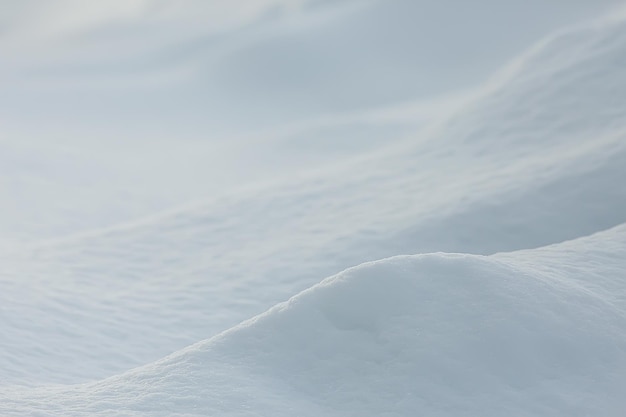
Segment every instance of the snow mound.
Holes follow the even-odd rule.
[[[113,375],[156,359],[230,327],[315,284],[320,278],[360,263],[401,254],[443,251],[484,254],[537,247],[583,236],[626,222],[626,100],[626,21],[603,22],[556,35],[522,57],[493,82],[485,86],[478,99],[399,148],[305,178],[295,178],[292,183],[250,191],[153,218],[60,241],[1,252],[0,301],[3,311],[0,366],[5,383],[30,384],[84,382]]]
[[[593,236],[545,248],[490,256],[441,253],[395,257],[354,267],[326,280],[241,325],[162,360],[97,383],[71,387],[5,391],[0,395],[2,415],[24,415],[25,409],[75,415],[214,415],[331,416],[430,415],[533,416],[593,415],[616,416],[625,408],[626,362],[626,224]]]

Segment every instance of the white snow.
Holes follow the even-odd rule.
[[[27,407],[33,410],[62,411],[63,415],[110,415],[123,411],[129,415],[322,415],[438,415],[527,416],[598,415],[617,416],[626,406],[623,390],[626,364],[626,225],[593,236],[545,248],[490,256],[443,253],[395,257],[354,267],[326,280],[262,314],[204,342],[200,342],[159,361],[99,382],[70,387],[9,389],[0,394],[2,415],[20,415]]]
[[[94,136],[80,140],[81,122],[68,128],[68,138],[23,127],[18,135],[12,126],[0,140],[0,234],[0,415],[249,415],[618,416],[626,405],[626,183],[626,16],[616,11],[609,17],[557,30],[565,22],[577,22],[581,5],[527,32],[512,33],[475,69],[485,81],[437,91],[436,97],[414,93],[407,103],[393,85],[408,85],[408,74],[389,82],[395,96],[379,97],[375,88],[361,96],[378,104],[373,110],[338,102],[329,115],[317,115],[316,104],[304,109],[314,117],[287,124],[279,118],[253,135],[248,131],[256,122],[224,135],[223,142],[187,137],[152,136],[128,123],[125,135],[104,140],[110,132],[93,121]],[[289,39],[308,39],[308,49],[298,54],[348,70],[363,59],[360,52],[344,67],[326,56],[334,50],[319,49],[328,36],[339,42],[341,22],[357,31],[378,13],[396,18],[412,9],[407,2],[290,5],[290,11],[262,17],[269,0],[239,14],[225,7],[224,32],[209,56],[226,66],[250,60],[273,68],[292,47],[280,47]],[[145,3],[123,6],[112,1],[110,8],[45,29],[65,34],[57,39],[72,62],[84,45],[63,40],[84,24],[143,16]],[[554,30],[487,78],[486,74],[509,57],[515,43],[547,32]],[[283,94],[286,115],[298,111],[287,83],[253,86]],[[6,70],[9,78],[32,63],[26,52]],[[53,113],[80,102],[72,85],[66,99]],[[143,25],[168,24],[157,8]],[[84,42],[119,42],[96,31]],[[35,82],[28,90],[38,97],[50,92]],[[277,52],[277,61],[262,61],[263,51]],[[13,94],[23,87],[0,85],[0,89]],[[388,65],[404,66],[390,51]],[[166,131],[179,125],[153,121]],[[295,67],[287,71],[299,77],[308,73]],[[8,51],[14,38],[8,37],[0,46]],[[190,26],[181,39],[202,28]],[[231,73],[233,84],[246,73]],[[165,105],[156,94],[150,105]],[[444,13],[432,4],[431,13]]]

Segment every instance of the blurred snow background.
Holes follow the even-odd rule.
[[[602,14],[617,1],[482,1],[478,3],[425,0],[362,1],[242,0],[225,2],[132,0],[99,2],[25,0],[2,3],[0,35],[0,158],[2,193],[0,237],[22,241],[63,236],[132,220],[192,201],[199,201],[247,185],[300,175],[367,150],[377,149],[412,134],[430,120],[459,105],[470,92],[503,65],[550,31]]]

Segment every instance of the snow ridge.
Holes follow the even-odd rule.
[[[354,267],[326,280],[262,314],[211,339],[192,346],[162,360],[97,383],[71,387],[4,393],[2,415],[19,415],[22,404],[39,404],[43,408],[63,410],[64,415],[107,415],[122,408],[130,415],[347,415],[410,415],[417,411],[430,415],[453,416],[462,413],[477,415],[616,415],[626,404],[623,395],[623,375],[626,370],[626,274],[626,224],[594,236],[546,248],[487,257],[461,254],[432,254],[395,257]],[[116,398],[116,405],[107,404],[107,398]]]
[[[2,250],[0,367],[3,371],[0,414],[87,415],[351,415],[479,415],[618,415],[625,406],[623,377],[626,367],[626,164],[626,20],[616,19],[559,33],[532,50],[466,106],[400,146],[291,183],[251,191],[131,224],[69,239]],[[321,278],[361,263],[320,283]]]

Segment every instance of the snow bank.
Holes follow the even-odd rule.
[[[546,248],[487,257],[444,253],[389,258],[348,269],[237,327],[155,363],[94,384],[27,391],[5,390],[0,394],[0,412],[4,415],[27,415],[27,411],[58,413],[65,415],[187,415],[338,416],[423,415],[538,416],[589,415],[616,416],[626,407],[626,380],[626,224],[590,237]]]
[[[317,283],[320,278],[357,264],[400,254],[442,251],[484,254],[536,247],[572,239],[626,222],[626,106],[626,61],[626,22],[619,20],[576,29],[548,39],[489,84],[471,104],[402,146],[307,178],[296,178],[289,184],[252,191],[126,225],[2,254],[0,304],[3,310],[0,366],[6,383],[34,384],[83,382],[112,375],[153,360],[226,329]]]

